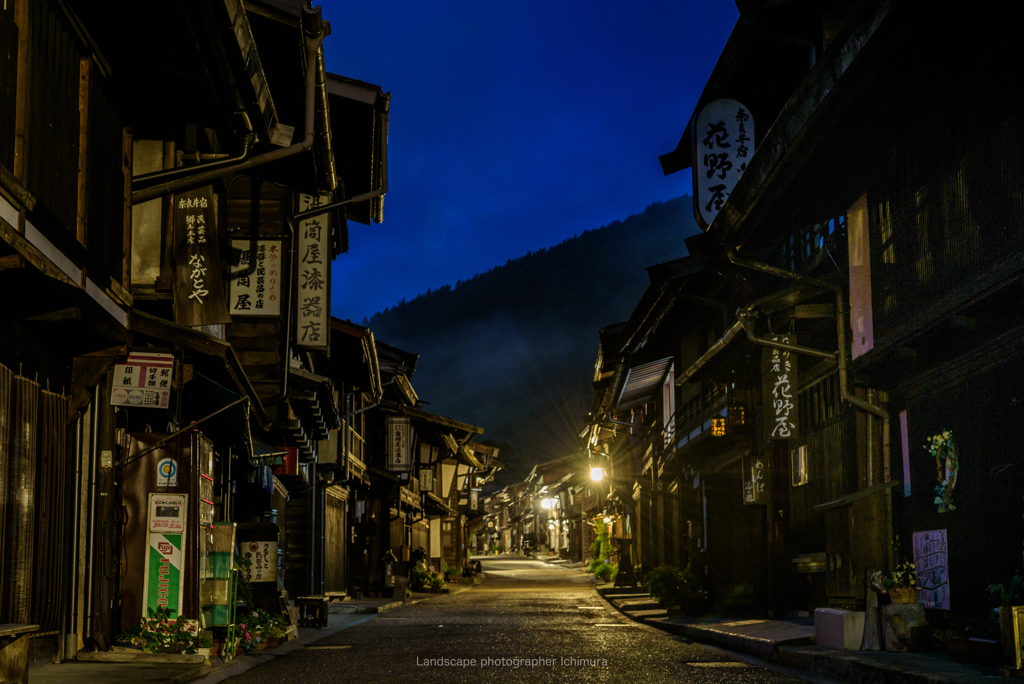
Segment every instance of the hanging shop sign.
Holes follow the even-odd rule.
[[[388,470],[395,472],[409,472],[411,468],[411,427],[409,418],[400,416],[387,416],[388,449],[387,454],[388,459],[387,464]]]
[[[434,472],[432,468],[421,468],[419,473],[420,483],[420,491],[432,492],[434,488]]]
[[[475,489],[470,489],[470,493],[469,500],[470,510],[475,511],[479,510],[479,490]]]
[[[298,228],[297,264],[296,334],[298,346],[316,349],[325,349],[328,345],[329,317],[330,313],[329,296],[330,230],[329,215],[325,213],[300,221]],[[328,195],[315,195],[299,194],[299,213],[329,203]]]
[[[131,353],[125,364],[115,364],[113,372],[110,404],[116,406],[131,406],[168,409],[173,379],[174,358],[172,354],[156,353]]]
[[[795,352],[774,348],[766,348],[763,353],[762,364],[762,381],[764,428],[765,439],[796,439],[798,435],[798,417],[797,396],[798,378],[797,357]],[[796,345],[796,336],[792,334],[776,334],[768,337],[769,340],[792,345]]]
[[[150,609],[167,608],[180,616],[183,602],[182,580],[183,566],[183,552],[186,536],[187,495],[150,493],[149,497],[148,518],[148,530],[149,542],[146,552],[144,575],[145,581],[145,599],[141,617],[148,617]]]
[[[231,240],[232,250],[239,253],[239,265],[231,267],[230,290],[230,312],[232,316],[279,316],[281,311],[283,271],[282,273],[282,242],[278,240]]]
[[[949,589],[949,577],[947,539],[947,529],[914,532],[913,538],[914,564],[918,574],[918,584],[921,588],[920,598],[926,608],[950,610]]]
[[[743,503],[750,505],[767,504],[768,465],[767,460],[756,454],[747,452],[742,458],[743,496]]]
[[[223,265],[220,258],[216,213],[211,185],[191,191],[175,195],[173,202],[173,223],[176,246],[175,257],[174,308],[175,322],[190,327],[228,323],[230,319],[222,277]]]
[[[748,158],[753,155],[754,122],[747,108],[739,102],[731,99],[719,99],[708,103],[697,116],[695,124],[692,128],[694,213],[699,224],[705,229],[710,226],[721,209],[747,166]]]

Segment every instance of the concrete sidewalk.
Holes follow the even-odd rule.
[[[329,606],[328,625],[325,629],[299,628],[299,637],[272,649],[252,649],[226,663],[216,656],[203,664],[82,662],[72,661],[41,666],[30,670],[29,681],[33,684],[63,684],[72,680],[78,684],[181,684],[198,681],[202,684],[215,684],[348,628],[364,623],[382,613],[451,593],[457,593],[471,588],[485,580],[483,573],[474,584],[451,584],[436,593],[415,593],[406,601],[390,599],[347,599]]]
[[[640,589],[603,588],[598,591],[609,603],[627,617],[676,635],[680,638],[710,644],[795,668],[845,681],[869,684],[963,684],[983,681],[1000,674],[998,669],[975,664],[954,663],[945,652],[900,653],[871,651],[851,651],[833,650],[814,646],[814,626],[812,617],[784,620],[693,617],[667,611]]]
[[[848,682],[867,684],[963,684],[987,681],[1000,676],[1000,670],[978,664],[955,663],[945,652],[898,653],[875,651],[852,651],[834,650],[814,646],[814,630],[813,617],[785,620],[691,617],[678,613],[671,613],[655,601],[641,588],[614,588],[611,583],[598,583],[597,591],[609,604],[631,619],[676,635],[680,639],[709,644],[794,668]]]

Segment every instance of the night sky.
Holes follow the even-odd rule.
[[[468,278],[514,258],[643,210],[648,204],[691,192],[689,173],[663,176],[657,157],[674,148],[738,16],[734,2],[677,0],[631,3],[570,0],[523,0],[510,4],[462,0],[343,2],[327,0],[321,6],[333,29],[326,46],[328,71],[373,83],[392,93],[389,145],[389,190],[385,200],[383,225],[350,224],[350,252],[338,258],[334,267],[333,315],[357,321],[427,290]]]

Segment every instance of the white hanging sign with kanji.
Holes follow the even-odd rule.
[[[692,128],[694,212],[698,222],[705,230],[710,226],[732,192],[754,152],[754,122],[747,107],[737,101],[729,99],[719,99],[708,103],[699,113]]]
[[[239,264],[232,267],[230,282],[230,312],[232,316],[280,316],[282,293],[282,245],[280,240],[258,240],[254,242],[247,240],[231,240],[232,249],[239,253]]]
[[[168,409],[170,393],[172,387],[174,358],[171,354],[155,353],[131,353],[126,364],[118,364],[114,365],[110,404],[116,406],[131,406]]]
[[[299,221],[297,236],[297,267],[296,338],[299,346],[325,350],[329,341],[328,333],[330,316],[328,294],[329,290],[330,238],[329,215],[325,213]],[[328,203],[328,195],[315,195],[299,194],[298,212],[303,212]]]

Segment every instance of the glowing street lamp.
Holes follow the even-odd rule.
[[[546,498],[541,500],[541,504],[542,508],[546,510],[550,510],[554,508],[557,500],[553,498]]]
[[[590,474],[591,480],[595,482],[599,482],[603,480],[605,475],[604,469],[600,467],[592,467],[590,470]]]

